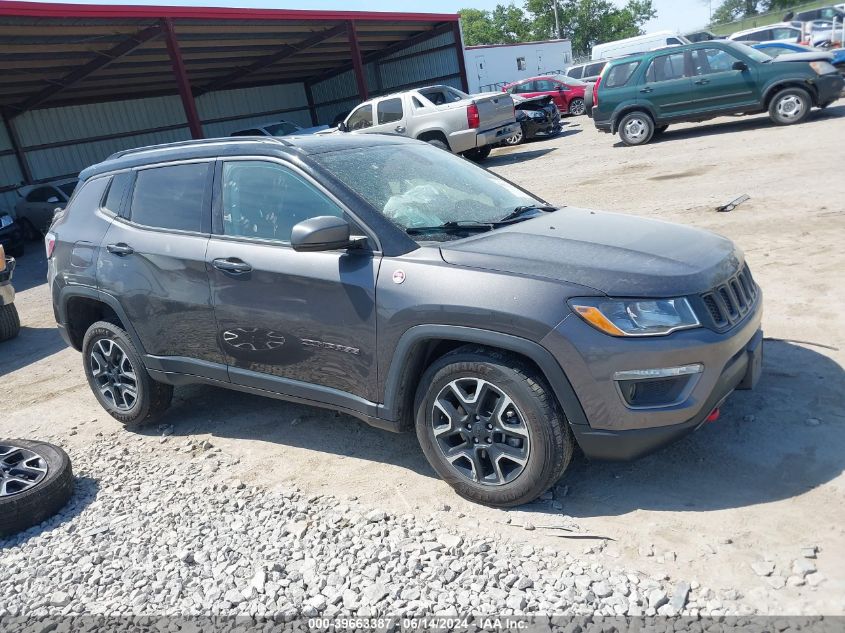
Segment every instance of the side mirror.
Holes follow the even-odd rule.
[[[346,122],[341,121],[337,126],[337,130],[341,132],[348,132],[348,129],[345,123]]]
[[[742,61],[737,61],[733,63],[732,68],[734,70],[741,71],[747,71],[748,67],[746,63]]]
[[[291,244],[294,250],[303,252],[326,251],[347,248],[352,244],[350,237],[350,224],[342,218],[331,216],[319,216],[300,222],[293,227],[291,237]]]

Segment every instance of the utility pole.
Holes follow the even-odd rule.
[[[555,30],[556,38],[559,39],[561,38],[561,33],[558,14],[558,5],[557,0],[553,0],[553,6],[555,25]]]

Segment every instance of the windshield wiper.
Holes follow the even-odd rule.
[[[489,231],[496,227],[496,223],[485,223],[470,221],[450,221],[438,226],[420,227],[410,227],[406,229],[406,233],[410,235],[415,235],[441,231],[446,232],[464,231],[468,230],[473,231]]]
[[[507,215],[498,221],[496,224],[506,223],[518,220],[527,219],[537,214],[532,212],[550,212],[557,211],[558,207],[547,205],[525,205],[517,207]]]

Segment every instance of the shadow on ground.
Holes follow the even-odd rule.
[[[2,351],[0,355],[0,377],[37,362],[58,352],[67,347],[55,327],[43,328],[22,325],[19,335],[15,338],[2,343]]]
[[[57,514],[37,525],[9,537],[4,538],[0,537],[0,552],[7,548],[21,545],[30,539],[59,528],[63,524],[77,516],[95,500],[100,487],[98,480],[83,476],[76,478],[74,491],[70,500]]]
[[[13,276],[12,284],[18,294],[19,293],[39,285],[46,283],[47,268],[44,248],[40,241],[35,241],[26,243],[26,251],[22,257],[16,259],[16,267]]]
[[[520,149],[526,146],[518,146],[514,148],[505,148],[497,150],[487,159],[483,162],[483,167],[490,168],[513,164],[541,157],[557,149],[553,147],[538,149],[530,149],[528,150]],[[556,138],[564,136],[563,133]]]
[[[845,373],[838,363],[809,348],[782,342],[766,342],[765,372],[756,390],[734,393],[723,408],[720,420],[653,455],[631,463],[598,463],[577,457],[557,486],[570,488],[560,511],[547,502],[530,503],[524,510],[581,517],[622,515],[638,509],[697,512],[756,505],[798,496],[841,475],[845,459]],[[176,436],[207,432],[220,437],[256,439],[285,446],[391,464],[430,477],[436,476],[421,453],[413,433],[398,435],[374,429],[352,418],[304,406],[202,386],[179,388],[174,405],[162,421],[174,425]],[[143,432],[155,436],[155,427]]]

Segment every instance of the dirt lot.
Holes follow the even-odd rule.
[[[623,148],[614,137],[597,133],[588,119],[569,120],[560,138],[494,152],[488,167],[554,202],[643,215],[708,228],[734,239],[743,249],[766,298],[764,325],[767,341],[764,376],[757,390],[733,394],[718,422],[655,455],[630,464],[598,464],[579,459],[555,489],[555,497],[509,513],[480,507],[458,499],[427,465],[412,434],[398,436],[375,430],[344,416],[207,387],[181,387],[164,422],[174,426],[174,436],[161,444],[157,428],[145,429],[150,447],[171,452],[174,459],[190,459],[175,451],[187,436],[205,438],[239,459],[230,476],[261,486],[295,484],[305,491],[357,497],[363,505],[426,516],[435,511],[461,529],[581,554],[588,548],[602,562],[699,582],[715,589],[735,589],[763,613],[845,614],[845,383],[842,366],[845,359],[845,190],[841,173],[845,130],[845,105],[836,105],[797,127],[773,128],[765,117],[727,118],[709,124],[671,128],[660,141],[641,148]],[[120,443],[128,434],[100,409],[86,384],[77,352],[65,348],[54,327],[42,256],[34,243],[20,262],[16,278],[23,329],[19,338],[0,347],[2,386],[0,436],[51,437],[71,449],[84,447],[100,432]],[[804,545],[819,547],[813,583],[777,589],[751,569],[751,563],[768,559],[776,564],[775,575],[788,576]],[[713,208],[747,192],[752,198],[731,213],[716,213]]]

